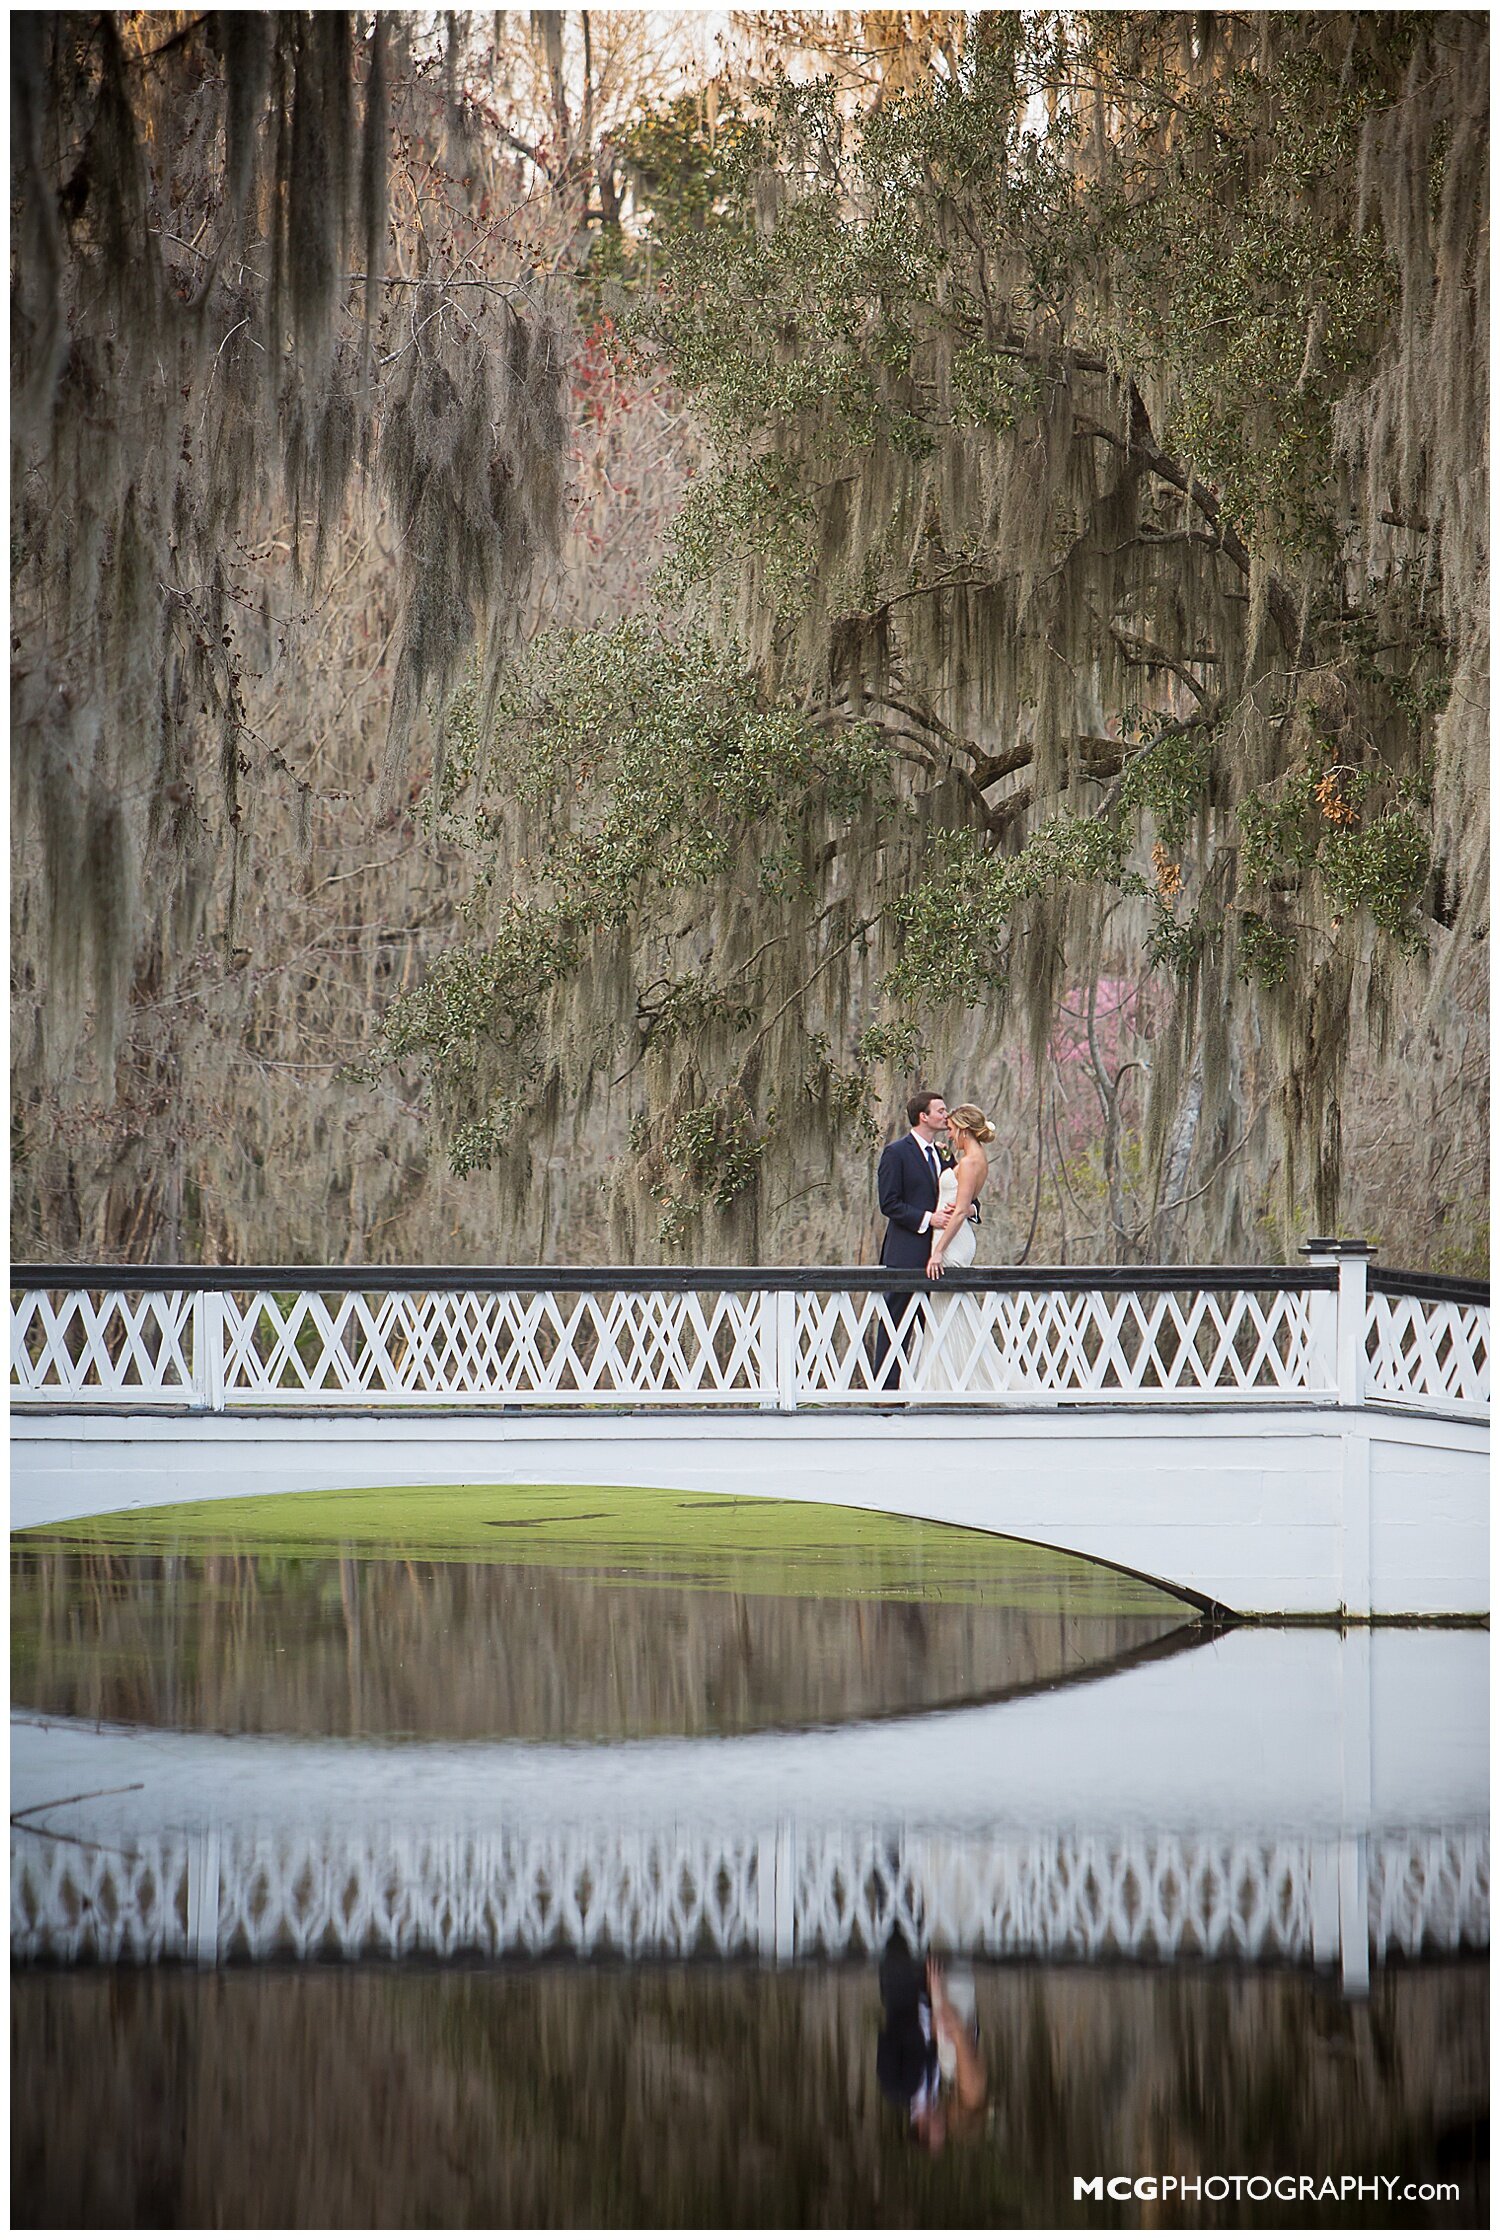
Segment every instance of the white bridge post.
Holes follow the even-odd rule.
[[[1310,1300],[1310,1319],[1317,1358],[1314,1374],[1333,1387],[1340,1411],[1362,1410],[1367,1396],[1366,1332],[1368,1309],[1367,1268],[1373,1249],[1362,1239],[1314,1239],[1302,1248],[1311,1265],[1338,1269],[1337,1293],[1316,1292]],[[1372,1618],[1371,1505],[1370,1437],[1352,1412],[1342,1428],[1340,1466],[1340,1606],[1345,1618]]]
[[[796,1956],[796,1906],[798,1883],[794,1836],[791,1820],[783,1819],[777,1824],[776,1841],[774,1956],[777,1965],[789,1965]]]
[[[1347,1617],[1373,1617],[1371,1440],[1357,1415],[1345,1420],[1341,1444],[1341,1606]],[[1337,1348],[1338,1403],[1341,1410],[1363,1410],[1366,1393],[1367,1266],[1372,1249],[1361,1240],[1342,1241],[1336,1250],[1339,1278]]]
[[[1311,1947],[1315,1965],[1331,1965],[1342,1960],[1340,1858],[1342,1839],[1336,1835],[1317,1840],[1312,1846],[1309,1867]]]
[[[756,1847],[757,1897],[756,1946],[760,1964],[778,1967],[790,1964],[796,1955],[796,1914],[797,1880],[793,1833],[790,1821],[783,1818],[759,1834]]]
[[[759,1307],[760,1408],[764,1411],[791,1412],[797,1407],[796,1342],[796,1294],[792,1290],[763,1291]]]
[[[201,1290],[194,1297],[192,1313],[192,1377],[194,1394],[200,1405],[215,1413],[223,1412],[225,1404],[224,1317],[224,1296],[216,1290]]]
[[[1337,1294],[1320,1288],[1307,1294],[1308,1325],[1311,1341],[1308,1381],[1315,1387],[1337,1394],[1339,1379],[1339,1300]],[[1337,1265],[1333,1240],[1312,1239],[1300,1249],[1313,1269]]]
[[[1366,1396],[1366,1330],[1368,1311],[1367,1268],[1374,1249],[1362,1240],[1340,1240],[1334,1248],[1339,1278],[1338,1300],[1337,1373],[1339,1404],[1344,1407],[1362,1406]]]
[[[190,1958],[201,1968],[212,1968],[218,1964],[221,1871],[219,1833],[217,1827],[209,1827],[195,1836],[190,1843],[187,1864],[187,1941]]]
[[[1337,1268],[1337,1294],[1313,1293],[1309,1306],[1319,1370],[1334,1390],[1340,1407],[1362,1407],[1366,1397],[1366,1330],[1368,1311],[1367,1269],[1374,1249],[1362,1239],[1311,1239],[1301,1248],[1311,1267]]]
[[[796,1410],[797,1402],[796,1326],[797,1293],[789,1290],[776,1292],[776,1374],[779,1409],[789,1412]]]

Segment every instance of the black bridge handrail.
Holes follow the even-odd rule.
[[[1397,1295],[1411,1296],[1442,1303],[1485,1306],[1490,1305],[1490,1284],[1483,1280],[1441,1275],[1435,1276],[1371,1265],[1368,1270],[1369,1289]]]
[[[1185,1291],[1336,1291],[1339,1269],[1333,1265],[1030,1267],[1014,1266],[953,1270],[931,1284],[923,1271],[874,1267],[826,1268],[641,1268],[346,1266],[316,1268],[281,1266],[79,1265],[12,1265],[12,1292],[66,1290],[156,1292],[554,1291],[559,1292],[641,1291],[902,1292],[919,1288],[940,1291],[1180,1292]],[[1402,1282],[1426,1296],[1448,1297],[1415,1277]],[[1480,1290],[1487,1302],[1487,1287],[1466,1285],[1463,1297]]]

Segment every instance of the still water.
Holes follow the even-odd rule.
[[[1487,2222],[1487,1635],[1468,1629],[1207,1628],[1170,1596],[1047,1553],[920,1527],[898,1547],[823,1540],[810,1510],[741,1548],[732,1518],[710,1518],[714,1559],[653,1557],[578,1503],[563,1546],[554,1527],[401,1556],[137,1522],[12,1541],[12,2216],[17,2225],[487,2225],[1480,2224]],[[892,2049],[916,2012],[935,2046],[922,1955],[942,1956],[971,2066],[932,2084],[943,2121],[917,2118]],[[1346,2198],[1074,2201],[1074,2177],[1229,2177],[1352,2182]]]

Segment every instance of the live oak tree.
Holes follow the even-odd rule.
[[[559,81],[547,60],[556,19],[458,18],[456,24],[382,17],[386,178],[371,382],[355,395],[360,441],[344,488],[315,498],[282,471],[283,429],[272,398],[252,387],[249,495],[221,536],[227,646],[170,600],[171,657],[212,656],[209,686],[235,684],[232,766],[219,696],[176,693],[173,765],[158,771],[160,741],[132,716],[131,683],[91,637],[71,639],[38,539],[69,569],[88,557],[91,511],[74,509],[46,428],[21,433],[26,502],[13,547],[18,816],[14,821],[12,1247],[24,1258],[295,1260],[474,1258],[540,1253],[560,1205],[497,1206],[495,1188],[434,1158],[426,1112],[394,1074],[371,1091],[340,1078],[392,992],[414,981],[463,893],[462,866],[414,813],[440,747],[431,688],[407,723],[389,720],[413,591],[443,590],[443,534],[478,535],[499,596],[472,620],[480,642],[525,634],[539,597],[557,617],[612,620],[639,595],[695,451],[681,396],[662,374],[642,381],[611,362],[592,273],[602,226],[591,181],[622,116],[674,83],[657,35],[630,17],[566,21]],[[273,37],[297,46],[287,99],[323,68],[296,19],[217,28],[210,17],[111,18],[151,188],[139,248],[175,277],[204,273],[229,187],[223,113],[243,51]],[[493,438],[514,471],[509,503],[532,506],[559,565],[530,567],[500,523],[485,527],[487,452],[457,506],[442,476],[430,484],[437,519],[411,536],[379,442],[401,379],[422,353],[451,368],[466,313],[488,340]],[[154,436],[127,357],[115,350],[109,410],[64,391],[50,410],[83,413],[81,496],[97,513],[122,472],[175,473],[173,515],[196,532],[226,372],[253,377],[262,354],[232,363],[246,301],[206,304],[208,376],[182,405],[188,442]],[[70,37],[41,51],[43,147],[52,145],[47,103],[67,96],[87,140],[109,26],[88,17],[56,26]],[[513,310],[537,337],[535,399],[571,423],[531,446],[505,360]],[[77,224],[58,272],[65,327],[91,351],[92,235]],[[333,321],[340,348],[363,345],[367,260],[357,205]],[[252,299],[270,270],[265,192],[250,209],[236,280]],[[18,230],[13,282],[27,318],[47,316],[48,288]],[[366,23],[344,48],[359,129],[375,66]],[[91,808],[124,836],[107,864],[73,846]],[[45,220],[56,176],[24,177],[17,138],[16,209]],[[449,276],[438,321],[411,318],[426,273]],[[180,548],[156,553],[162,594],[192,586]],[[145,631],[124,640],[146,677],[161,656],[148,601]],[[70,225],[87,201],[82,160],[64,173]],[[81,702],[101,744],[88,764],[72,745]],[[268,100],[258,130],[265,169],[278,128]],[[117,594],[107,549],[98,589],[105,605]],[[288,335],[282,372],[293,374],[300,344]]]
[[[863,1123],[968,1005],[1025,1035],[1038,1074],[1065,995],[1125,966],[1166,991],[1141,1114],[1145,1224],[1127,1222],[1119,1176],[1124,1069],[1098,1061],[1113,1249],[1171,1251],[1187,1201],[1204,1197],[1209,1238],[1244,1248],[1265,1174],[1279,1162],[1284,1217],[1339,1218],[1345,1068],[1482,933],[1485,911],[1487,28],[1479,15],[1089,15],[984,14],[924,82],[853,109],[832,83],[794,84],[643,125],[636,150],[649,185],[675,162],[633,312],[634,335],[694,397],[718,453],[684,508],[658,619],[533,647],[492,710],[468,693],[441,813],[479,854],[469,936],[389,1018],[378,1054],[419,1061],[462,1165],[503,1156],[521,1121],[608,1086],[635,1101],[637,1174],[620,1241],[639,1244],[641,1184],[674,1248],[773,1243],[772,1177]]]
[[[495,138],[466,90],[469,70],[489,67],[467,25],[456,49],[441,19],[167,15],[31,17],[18,26],[12,283],[17,394],[13,429],[12,1214],[14,1251],[28,1258],[411,1259],[492,1251],[490,1209],[432,1159],[425,1114],[399,1083],[371,1095],[338,1080],[387,996],[419,972],[429,925],[451,923],[463,881],[410,813],[432,764],[443,658],[525,633],[553,551],[580,542],[569,493],[574,345],[566,213]],[[326,324],[290,303],[291,264],[326,236],[338,253]],[[630,452],[611,406],[598,440],[619,482]],[[100,229],[122,163],[118,280]],[[148,348],[115,299],[133,289],[147,297]],[[432,411],[423,383],[460,392],[462,412]],[[351,181],[335,124],[346,105],[356,148]],[[590,504],[595,530],[611,523],[609,490]]]
[[[428,698],[450,691],[476,642],[492,666],[559,541],[568,311],[512,254],[513,206],[472,145],[454,43],[397,14],[137,11],[22,14],[13,25],[12,334],[13,769],[20,864],[21,1050],[37,1089],[81,1067],[106,1108],[132,991],[157,989],[202,936],[226,864],[228,903],[211,933],[225,961],[238,954],[238,879],[248,821],[283,818],[306,837],[318,803],[309,758],[270,737],[248,703],[264,698],[293,619],[272,605],[266,547],[284,533],[303,608],[318,604],[357,488],[389,517],[389,571],[399,588],[385,781],[393,800],[405,792],[405,749]]]

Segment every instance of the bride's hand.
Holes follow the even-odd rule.
[[[934,1248],[927,1264],[926,1273],[929,1279],[935,1280],[941,1277],[943,1270],[943,1263],[940,1250]]]

